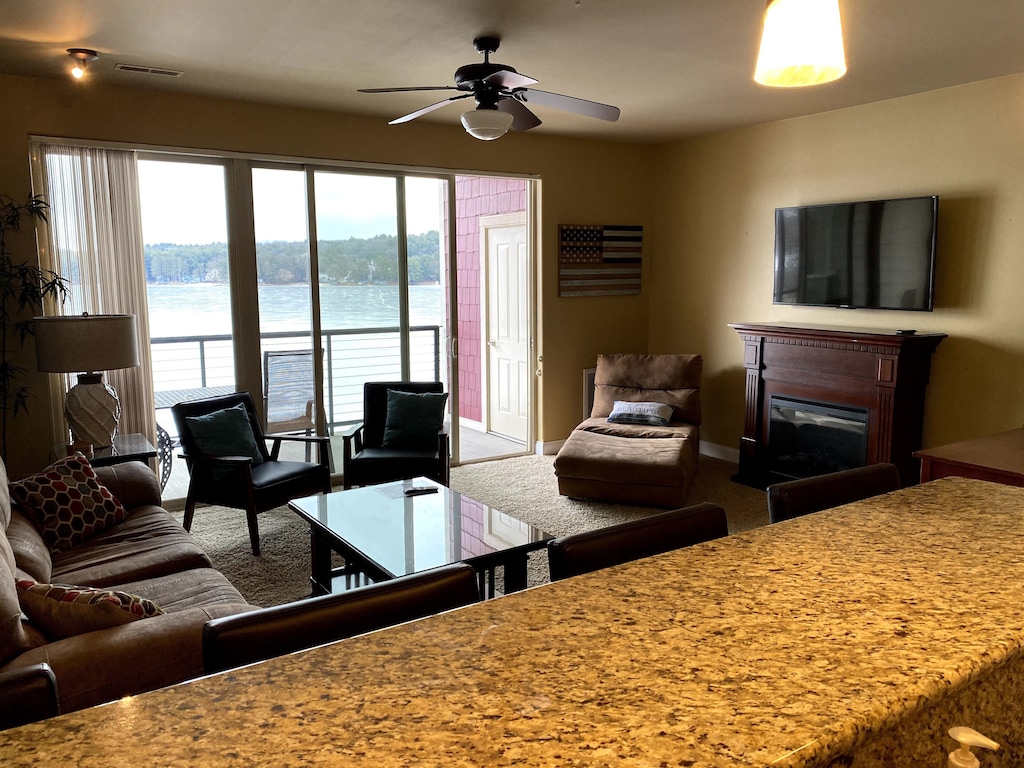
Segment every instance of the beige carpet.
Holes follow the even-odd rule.
[[[262,556],[254,557],[251,552],[243,512],[215,507],[198,508],[192,530],[215,564],[252,604],[267,606],[302,598],[309,595],[310,552],[308,531],[296,514],[283,507],[260,515]],[[661,511],[654,508],[580,501],[559,496],[552,467],[553,456],[530,455],[454,467],[450,476],[452,488],[557,536],[594,529]],[[722,505],[728,514],[730,534],[768,523],[765,493],[730,481],[737,465],[703,456],[686,504],[708,501]],[[534,586],[547,580],[546,554],[542,551],[530,556],[529,583]]]

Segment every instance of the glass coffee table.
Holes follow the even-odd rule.
[[[473,565],[477,571],[483,597],[495,597],[495,567],[502,567],[505,593],[526,588],[528,553],[543,548],[552,536],[524,522],[426,478],[420,478],[346,490],[297,499],[288,506],[310,524],[312,559],[312,594],[323,594],[370,582],[382,581],[460,561]],[[344,567],[335,567],[331,559],[334,552],[345,560]]]

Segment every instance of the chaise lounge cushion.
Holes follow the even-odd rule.
[[[595,379],[595,395],[591,416],[576,427],[558,452],[554,464],[560,494],[570,497],[675,508],[683,506],[696,470],[701,416],[700,393],[702,359],[700,355],[667,355],[617,354],[599,356]],[[672,407],[671,419],[667,425],[610,422],[608,418],[618,403],[662,403]]]

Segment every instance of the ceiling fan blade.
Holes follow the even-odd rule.
[[[459,90],[454,86],[424,86],[422,87],[405,87],[383,88],[379,88],[357,89],[357,92],[366,93],[382,93],[403,92],[416,91],[439,90]]]
[[[541,125],[542,121],[522,103],[516,99],[511,97],[502,99],[497,103],[497,110],[513,114],[512,130],[519,131],[525,131]]]
[[[483,82],[489,85],[495,85],[505,89],[510,89],[521,88],[538,83],[536,79],[514,72],[507,70],[501,70],[490,75],[484,78]]]
[[[526,103],[549,107],[613,122],[619,118],[620,112],[619,108],[613,106],[587,100],[533,89],[525,89],[519,93]]]
[[[404,123],[412,120],[442,107],[453,101],[470,97],[473,94],[465,94],[458,96],[454,96],[420,109],[413,112],[390,121],[388,125],[394,125]]]

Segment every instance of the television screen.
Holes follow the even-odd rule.
[[[774,304],[932,311],[938,196],[781,208],[776,209]]]

